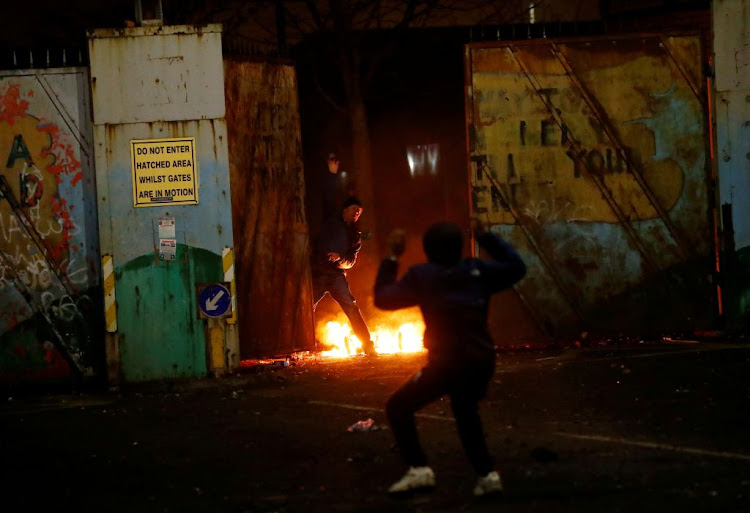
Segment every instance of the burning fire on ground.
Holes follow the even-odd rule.
[[[365,319],[370,330],[377,354],[414,353],[424,351],[423,336],[425,327],[419,309],[415,308],[399,311],[373,319],[369,318]],[[340,313],[334,318],[323,319],[317,322],[316,333],[318,340],[324,344],[324,350],[319,354],[324,357],[346,357],[362,353],[362,343],[353,333],[349,322],[344,314]]]

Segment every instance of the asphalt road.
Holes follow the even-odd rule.
[[[750,345],[711,343],[658,343],[502,353],[496,377],[482,409],[489,442],[507,490],[501,497],[474,499],[471,493],[475,478],[461,451],[447,400],[430,405],[419,417],[419,431],[437,477],[436,491],[398,500],[387,497],[386,488],[403,473],[382,409],[388,394],[420,366],[423,356],[385,356],[375,359],[355,358],[339,361],[304,358],[287,368],[262,367],[228,378],[134,386],[118,391],[33,393],[9,385],[0,414],[0,448],[5,476],[0,479],[3,511],[210,512],[511,512],[646,512],[651,511],[750,512]],[[350,432],[347,428],[359,420],[374,419],[372,430]]]

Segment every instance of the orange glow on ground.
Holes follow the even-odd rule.
[[[414,308],[382,315],[375,318],[365,318],[370,330],[377,354],[414,353],[424,351],[423,341],[424,325],[419,308]],[[321,352],[319,356],[338,358],[346,357],[362,353],[362,344],[353,332],[346,316],[342,313],[333,318],[322,319],[317,322],[316,333],[318,340],[324,344],[325,348],[331,348]]]

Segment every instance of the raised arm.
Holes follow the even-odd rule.
[[[401,230],[394,230],[390,235],[388,241],[390,255],[381,262],[374,287],[374,302],[376,307],[385,310],[395,310],[417,305],[417,294],[416,285],[412,275],[409,271],[401,280],[397,280],[398,266],[398,258],[405,251],[405,232]]]
[[[501,238],[488,231],[480,234],[477,238],[479,245],[489,255],[492,260],[484,263],[486,267],[485,272],[486,285],[490,288],[491,292],[496,292],[511,286],[524,277],[526,273],[526,266],[517,251],[508,243]]]
[[[338,162],[336,162],[335,171],[331,170],[332,166],[329,160],[329,171],[325,173],[325,177],[323,178],[322,205],[324,218],[337,215],[339,211],[339,206],[337,201],[338,183],[337,179],[338,175]]]
[[[378,272],[374,289],[374,303],[376,307],[385,310],[396,310],[417,305],[417,293],[412,275],[408,271],[401,280],[396,280],[398,269],[398,261],[387,258],[381,262]]]

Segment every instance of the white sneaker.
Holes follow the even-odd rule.
[[[432,488],[435,486],[435,476],[433,470],[428,466],[422,466],[418,467],[411,467],[403,477],[388,489],[388,493],[401,493],[413,490]]]
[[[493,471],[482,477],[480,477],[473,491],[475,496],[481,496],[494,493],[500,493],[503,489],[501,479],[497,471]]]

